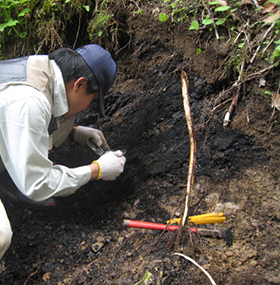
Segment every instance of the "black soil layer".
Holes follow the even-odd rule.
[[[154,15],[147,16],[128,13],[126,17],[127,36],[130,41],[126,48],[113,55],[119,65],[116,83],[106,98],[106,118],[98,119],[90,112],[85,113],[77,119],[77,124],[92,125],[103,131],[112,149],[126,149],[127,161],[124,172],[115,182],[91,181],[71,196],[57,198],[55,207],[41,207],[22,204],[7,203],[6,207],[11,220],[14,234],[12,245],[2,260],[1,284],[134,284],[146,277],[146,284],[211,284],[205,274],[190,262],[174,253],[181,253],[192,258],[210,274],[217,284],[280,284],[279,257],[280,220],[279,205],[279,110],[271,121],[271,100],[258,85],[258,79],[246,82],[242,88],[242,96],[235,109],[232,120],[227,127],[223,127],[223,118],[231,102],[225,101],[233,96],[236,90],[224,97],[220,93],[234,83],[232,72],[219,68],[225,57],[218,42],[200,36],[199,43],[193,33],[182,27],[171,30],[167,23],[160,23]],[[229,247],[224,239],[208,238],[193,234],[129,228],[123,227],[123,219],[129,219],[163,223],[175,216],[181,216],[184,209],[190,150],[190,145],[183,104],[180,78],[181,70],[185,70],[189,79],[190,106],[194,120],[197,148],[194,189],[190,216],[216,211],[225,213],[226,221],[222,224],[216,224],[215,229],[230,230],[234,235],[233,245]],[[51,157],[54,161],[71,167],[89,163],[96,157],[88,150],[84,150],[75,144],[52,151]],[[279,71],[263,74],[272,91],[278,88]],[[198,46],[203,51],[199,54],[195,53]]]

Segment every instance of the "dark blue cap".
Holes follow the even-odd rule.
[[[90,68],[95,76],[98,82],[100,87],[99,94],[99,99],[100,111],[103,116],[105,116],[104,97],[109,90],[113,86],[116,76],[116,62],[112,59],[111,54],[100,46],[95,44],[89,44],[75,50],[83,57],[83,58]]]

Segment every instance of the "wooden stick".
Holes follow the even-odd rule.
[[[190,261],[195,265],[202,270],[209,279],[212,285],[216,285],[215,281],[214,280],[208,272],[201,266],[191,258],[188,256],[184,255],[180,253],[174,253],[174,255],[177,255],[182,257]]]
[[[227,112],[224,118],[223,126],[225,127],[229,124],[231,116],[234,110],[234,109],[237,105],[238,101],[240,97],[240,86],[239,86],[237,94],[233,97],[231,104],[228,111]]]
[[[219,36],[217,28],[215,22],[212,17],[210,9],[205,5],[204,5],[207,10],[209,15],[210,15],[210,19],[213,20],[213,26],[215,31],[216,39],[219,40]]]
[[[252,1],[258,10],[260,7],[261,6],[259,6],[257,1],[256,0],[252,0]]]
[[[230,121],[230,119],[234,110],[234,109],[237,105],[238,101],[240,97],[240,87],[242,86],[237,84],[240,82],[243,75],[244,66],[245,64],[245,60],[243,60],[240,67],[239,72],[239,76],[237,82],[232,86],[237,86],[237,93],[233,98],[230,106],[229,109],[224,118],[224,121],[223,126],[226,127]]]
[[[264,34],[261,40],[261,42],[260,42],[258,47],[255,52],[253,56],[250,60],[250,63],[253,63],[254,60],[262,44],[262,43],[269,33],[274,26],[275,24],[275,22],[271,24],[271,25]]]
[[[195,133],[193,129],[193,123],[189,101],[188,84],[188,79],[186,74],[185,71],[182,71],[181,74],[182,90],[183,102],[188,130],[190,139],[190,151],[189,168],[188,172],[187,191],[185,202],[185,208],[182,220],[182,225],[183,227],[188,216],[188,212],[190,201],[192,194],[193,190],[194,176],[195,165],[196,155],[196,144]]]

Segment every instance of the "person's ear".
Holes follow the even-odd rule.
[[[74,83],[74,90],[76,91],[81,87],[85,87],[86,89],[87,82],[87,78],[85,77],[81,77],[77,79]]]

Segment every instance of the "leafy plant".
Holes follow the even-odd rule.
[[[138,282],[133,284],[134,285],[144,285],[153,284],[160,285],[162,282],[162,274],[163,274],[162,270],[159,271],[159,275],[157,279],[149,270],[146,270],[144,277]]]
[[[28,35],[27,29],[28,19],[30,18],[30,14],[33,8],[38,1],[30,0],[0,0],[0,32],[8,31],[7,34],[11,36],[13,31],[17,37],[24,38]]]
[[[191,26],[190,24],[189,30],[194,30],[198,31],[199,29],[199,24],[197,20],[193,20],[195,21],[192,21]]]
[[[87,5],[88,1],[86,0],[46,0],[42,1],[38,0],[0,0],[0,43],[4,47],[6,42],[10,41],[14,38],[20,38],[26,42],[30,40],[39,43],[39,48],[36,48],[38,53],[44,45],[48,46],[50,51],[64,44],[63,33],[67,24],[73,20],[74,16],[78,14],[80,19],[85,13],[89,13],[90,9],[90,5]],[[28,46],[33,45],[29,43]]]
[[[106,10],[99,10],[96,14],[95,12],[95,17],[89,22],[88,29],[90,39],[92,40],[93,36],[97,33],[99,37],[102,37],[104,33],[105,30],[109,27],[111,22],[113,18],[113,15],[108,13]]]
[[[162,23],[163,22],[167,21],[168,17],[165,13],[160,13],[159,15],[159,19]]]
[[[271,61],[274,62],[280,59],[280,40],[278,40],[274,42],[276,46],[273,52],[271,57]]]
[[[188,22],[188,14],[192,14],[196,19],[198,15],[205,15],[201,20],[202,25],[207,26],[211,26],[209,29],[212,30],[212,26],[219,26],[224,24],[228,17],[232,16],[235,10],[229,6],[224,4],[220,1],[214,1],[207,4],[204,0],[199,0],[195,3],[192,3],[189,7],[184,6],[184,1],[180,0],[165,0],[163,4],[168,4],[168,6],[170,13],[171,22]],[[200,26],[198,20],[193,20],[190,25],[189,30],[194,30],[198,31]]]
[[[273,4],[276,6],[278,6],[278,8],[275,13],[269,13],[268,17],[264,19],[264,25],[269,25],[273,26],[273,28],[276,40],[273,41],[275,47],[270,58],[270,60],[272,63],[278,61],[280,58],[280,38],[279,40],[280,32],[280,16],[279,14],[280,0],[269,0],[268,2]],[[266,45],[268,45],[271,43],[267,42]]]
[[[150,284],[151,280],[153,276],[151,272],[147,270],[145,273],[145,274],[143,278],[143,279],[133,285],[146,285]]]
[[[216,8],[214,8],[214,12],[215,18],[214,17],[210,17],[210,10],[207,6],[206,8],[208,12],[208,13],[204,19],[203,19],[202,23],[207,26],[212,24],[218,26],[223,25],[226,21],[229,16],[233,15],[233,12],[237,9],[231,9],[231,7],[227,5],[220,1],[216,1],[208,3],[211,6],[216,6]]]
[[[203,18],[202,24],[208,26],[206,25],[210,25],[214,23],[214,21],[208,17],[210,16],[208,14],[204,20]]]
[[[165,0],[164,3],[165,4],[168,6],[170,13],[171,22],[176,22],[176,23],[189,20],[188,19],[188,15],[187,13],[188,9],[185,5],[185,2],[181,0]]]
[[[49,51],[53,50],[64,45],[65,45],[65,32],[67,25],[72,24],[73,20],[79,18],[79,25],[75,26],[74,32],[76,33],[76,39],[72,46],[75,47],[77,38],[80,31],[80,27],[82,22],[82,17],[87,18],[88,15],[93,6],[88,4],[88,0],[45,0],[41,6],[37,10],[35,15],[36,23],[35,27],[39,40],[39,47],[37,51],[41,50],[43,46],[48,47]]]

